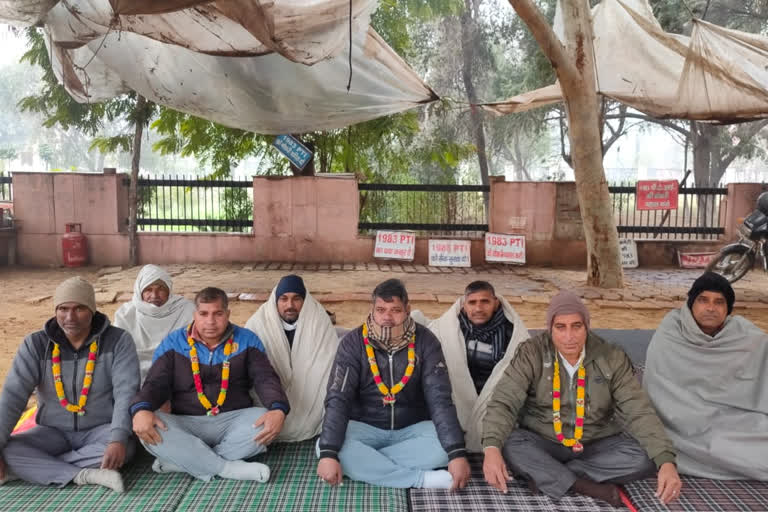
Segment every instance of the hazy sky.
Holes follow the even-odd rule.
[[[12,62],[17,62],[25,50],[25,38],[21,34],[17,36],[10,28],[8,25],[0,23],[0,65],[5,65]]]

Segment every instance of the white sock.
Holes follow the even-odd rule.
[[[248,480],[260,482],[267,482],[270,477],[270,468],[264,464],[253,462],[247,462],[240,460],[234,461],[227,461],[218,476],[228,479],[243,480]]]
[[[161,462],[160,459],[156,458],[152,465],[152,470],[157,473],[172,473],[176,472],[183,473],[186,471],[181,468],[170,461],[165,461]]]
[[[424,471],[421,487],[423,488],[444,489],[450,489],[453,484],[453,479],[451,473],[445,470]]]
[[[95,484],[107,487],[119,493],[124,492],[124,488],[122,478],[119,472],[115,470],[103,469],[82,469],[75,477],[73,481],[77,485]]]

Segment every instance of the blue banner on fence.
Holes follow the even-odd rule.
[[[312,157],[313,153],[297,139],[290,135],[278,135],[273,143],[275,147],[291,161],[291,163],[300,169],[304,168]]]

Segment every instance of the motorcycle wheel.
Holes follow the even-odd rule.
[[[731,247],[725,248],[708,264],[706,271],[714,272],[723,276],[731,283],[735,282],[742,278],[753,266],[755,261],[755,253],[748,248],[742,245],[736,245]]]

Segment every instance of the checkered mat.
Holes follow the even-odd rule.
[[[443,490],[412,489],[408,492],[412,512],[430,511],[461,512],[472,510],[486,512],[507,511],[536,512],[583,512],[590,511],[601,512],[627,510],[626,508],[616,508],[590,498],[569,494],[559,501],[554,501],[542,494],[532,495],[527,486],[518,481],[511,482],[508,494],[502,494],[485,483],[482,472],[482,455],[471,454],[472,479],[464,490],[451,493]],[[668,507],[662,506],[654,495],[657,483],[654,477],[630,484],[624,487],[637,511],[707,512],[768,511],[768,482],[744,481],[717,481],[683,476],[683,495]]]
[[[314,441],[299,443],[273,445],[267,454],[255,458],[271,467],[271,480],[266,484],[226,480],[217,478],[206,484],[186,475],[176,474],[157,474],[151,471],[152,458],[144,450],[124,473],[126,493],[118,494],[98,486],[79,486],[69,485],[61,489],[32,485],[17,481],[10,482],[0,487],[0,512],[30,511],[39,512],[109,512],[120,511],[137,512],[141,511],[164,512],[198,510],[207,512],[251,510],[280,511],[314,511],[408,512],[408,500],[405,490],[375,487],[345,479],[343,486],[333,488],[322,482],[316,474],[317,459],[314,454]]]
[[[192,477],[179,474],[167,474],[159,475],[151,471],[152,458],[141,449],[137,458],[123,473],[126,494],[119,494],[102,487],[93,485],[83,486],[68,485],[63,488],[57,488],[33,485],[17,481],[8,482],[0,487],[0,512],[20,511],[49,512],[84,512],[140,511],[167,512],[175,511],[183,496],[192,482]]]
[[[412,512],[432,511],[451,512],[464,512],[470,510],[486,512],[516,511],[525,512],[581,512],[585,511],[610,512],[621,510],[587,497],[569,494],[557,502],[542,494],[533,495],[525,484],[517,480],[509,483],[509,493],[503,494],[485,482],[482,471],[482,456],[478,454],[469,455],[472,472],[472,478],[465,489],[453,492],[444,490],[412,489],[408,492]]]
[[[720,481],[682,476],[683,486],[681,496],[677,501],[670,504],[667,510],[673,511],[698,512],[768,511],[768,482],[748,481]],[[654,496],[656,485],[656,479],[647,479],[624,486],[638,511],[650,511],[663,509]]]
[[[408,498],[405,490],[376,487],[345,479],[341,487],[332,487],[322,482],[316,474],[317,460],[314,453],[314,440],[300,443],[274,445],[268,453],[255,459],[268,465],[271,470],[270,484],[255,485],[247,482],[217,479],[208,484],[194,480],[177,507],[179,511],[203,510],[207,512],[231,510],[300,511],[322,512],[327,511],[374,511],[408,512]]]

